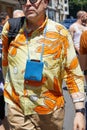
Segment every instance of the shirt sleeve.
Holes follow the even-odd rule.
[[[67,35],[68,41],[68,45],[69,43],[66,54],[66,58],[65,73],[64,78],[66,82],[67,87],[69,92],[70,93],[73,100],[73,102],[84,101],[85,97],[84,88],[84,77],[79,63],[74,47],[72,39],[70,34],[68,32],[68,37]]]
[[[7,21],[3,28],[2,33],[2,38],[1,36],[2,40],[2,66],[4,79],[5,79],[8,66],[8,48],[9,50],[8,41],[8,34],[9,28],[9,24]]]

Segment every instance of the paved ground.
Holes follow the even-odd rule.
[[[64,90],[65,102],[66,100],[65,109],[65,113],[64,126],[64,130],[73,130],[73,126],[74,112],[74,108],[71,98],[68,93],[66,89]]]

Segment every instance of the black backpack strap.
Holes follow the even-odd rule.
[[[15,38],[19,31],[22,26],[23,26],[25,17],[20,17],[18,18],[12,18],[8,20],[10,27],[8,34],[8,47],[10,43],[14,38]]]

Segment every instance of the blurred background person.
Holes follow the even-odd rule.
[[[80,54],[87,54],[87,30],[83,32],[81,36],[80,43]]]
[[[83,32],[80,39],[80,54],[84,56],[85,56],[85,67],[84,72],[86,83],[86,92],[87,90],[87,30]]]
[[[79,51],[80,49],[79,53],[80,52],[79,58],[81,66],[84,72],[85,79],[86,83],[85,90],[87,93],[87,37],[86,39],[87,35],[87,31],[83,31],[81,36],[80,39],[80,46]],[[83,25],[87,28],[87,13],[83,15],[81,19],[82,21],[82,25]],[[87,30],[87,29],[86,29],[86,30]]]
[[[24,16],[24,14],[23,10],[16,9],[18,10],[14,10],[13,13],[13,18],[22,17]]]
[[[86,86],[85,89],[86,89],[86,92],[87,92],[87,30],[83,32],[80,39],[80,53],[81,55],[85,55],[86,58],[85,59],[86,59],[86,70],[84,70],[85,79],[86,79]],[[85,104],[85,107],[86,107],[86,130],[87,130],[87,100]],[[87,94],[87,93],[86,94]]]
[[[74,44],[75,49],[77,53],[78,55],[79,53],[80,39],[80,37],[83,31],[87,29],[87,27],[83,26],[82,20],[82,16],[86,14],[86,12],[84,11],[78,11],[77,14],[77,18],[76,22],[71,25],[69,29],[70,32],[72,36]]]
[[[1,33],[4,25],[9,18],[9,16],[7,12],[1,12],[0,15],[0,33]]]
[[[87,28],[87,13],[83,15],[81,19],[82,23],[82,25],[86,26]]]

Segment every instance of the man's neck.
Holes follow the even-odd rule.
[[[27,25],[28,29],[30,29],[34,31],[35,30],[41,26],[45,20],[46,18],[47,17],[43,16],[42,17],[34,19],[35,20],[28,20],[27,18]]]
[[[78,24],[81,24],[81,20],[79,18],[77,21]]]

